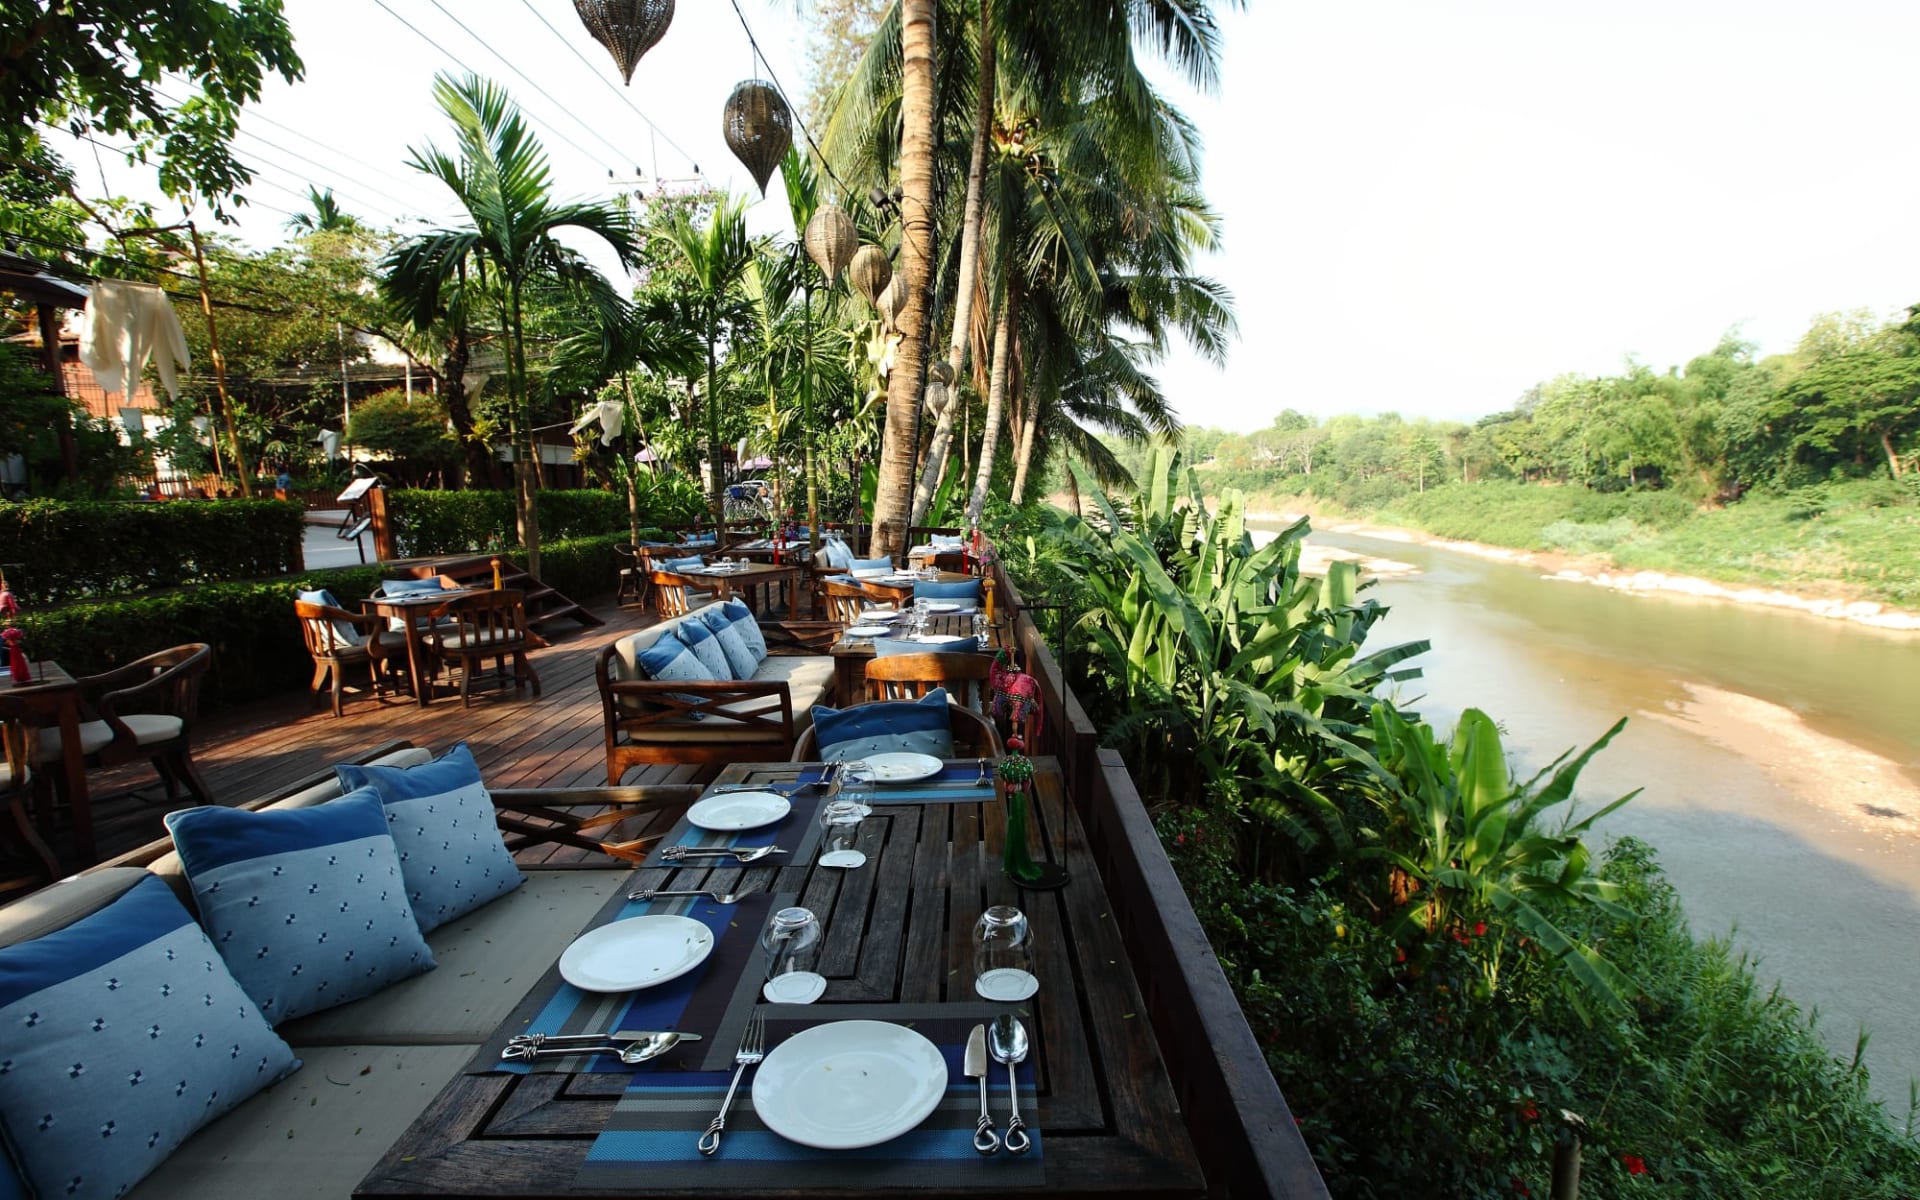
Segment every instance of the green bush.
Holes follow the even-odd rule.
[[[396,525],[399,552],[406,557],[478,552],[518,545],[513,494],[509,491],[474,490],[448,491],[403,489],[388,491],[388,509]],[[629,518],[624,496],[600,490],[543,490],[535,494],[545,557],[547,541],[603,535],[628,530]],[[651,514],[642,509],[643,524],[656,523]]]
[[[256,501],[143,503],[35,501],[0,505],[0,559],[16,592],[29,607],[59,604],[78,599],[172,588],[188,584],[264,577],[294,571],[305,531],[300,506],[271,500]]]

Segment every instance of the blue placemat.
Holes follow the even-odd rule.
[[[807,786],[788,797],[791,806],[788,814],[776,823],[755,829],[735,832],[718,832],[697,828],[683,816],[648,854],[642,865],[646,868],[694,865],[721,867],[732,865],[731,860],[707,860],[697,864],[670,863],[663,856],[663,851],[672,846],[750,848],[778,844],[791,853],[758,860],[760,865],[780,866],[809,861],[819,836],[817,814],[826,789]],[[816,765],[803,769],[793,782],[811,784],[821,780],[824,768]],[[778,784],[783,793],[790,785]],[[749,787],[734,788],[730,790],[755,790]],[[703,799],[716,793],[709,791]]]
[[[998,799],[997,786],[979,786],[980,759],[974,758],[950,761],[944,765],[939,773],[927,779],[908,783],[876,783],[873,803],[891,805],[923,803],[987,803]],[[991,762],[989,762],[989,780],[993,779]]]

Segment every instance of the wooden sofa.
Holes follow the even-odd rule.
[[[630,767],[651,763],[702,764],[786,760],[799,734],[810,727],[812,706],[831,701],[836,665],[828,655],[784,655],[767,657],[749,680],[705,682],[658,682],[642,677],[637,657],[663,634],[704,611],[696,610],[611,642],[596,659],[596,680],[603,703],[608,785],[617,785]]]
[[[438,967],[365,998],[288,1022],[278,1028],[304,1066],[200,1130],[127,1195],[134,1200],[189,1196],[201,1200],[292,1200],[349,1196],[388,1148],[465,1065],[552,963],[557,949],[575,936],[628,878],[633,865],[598,855],[574,855],[570,866],[522,866],[523,886],[425,935]],[[170,841],[161,840],[0,908],[0,946],[29,940],[99,910],[151,873],[167,878],[194,908]],[[599,848],[568,806],[617,806],[638,815],[653,815],[663,830],[699,795],[698,787],[662,786],[574,791],[494,791],[498,821],[511,849],[539,840],[587,850]],[[330,771],[244,807],[304,807],[335,798],[341,791]],[[363,761],[405,766],[430,759],[429,752],[395,743]]]

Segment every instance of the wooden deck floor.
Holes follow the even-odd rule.
[[[381,703],[368,696],[348,696],[344,717],[334,718],[323,699],[305,691],[305,679],[291,680],[287,694],[240,709],[202,715],[194,741],[194,758],[219,804],[239,804],[270,793],[382,743],[399,738],[438,752],[467,740],[488,784],[495,787],[597,786],[604,783],[604,748],[600,702],[594,679],[594,660],[607,643],[657,620],[652,611],[613,607],[609,601],[593,607],[606,625],[574,632],[571,625],[548,631],[556,643],[531,655],[544,691],[536,700],[529,691],[489,691],[464,710],[456,694],[422,709],[404,696]],[[101,858],[110,858],[164,835],[165,793],[150,765],[139,762],[89,774]],[[629,771],[623,783],[703,782],[716,769],[696,766],[653,766]]]

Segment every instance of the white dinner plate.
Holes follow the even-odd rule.
[[[929,778],[939,773],[943,766],[942,760],[929,755],[910,752],[881,752],[863,757],[875,782],[911,782]]]
[[[885,1021],[851,1020],[815,1026],[797,1033],[770,1051],[756,1069],[752,1084],[753,1110],[769,1129],[797,1144],[822,1149],[855,1149],[881,1144],[914,1129],[937,1107],[949,1084],[947,1065],[937,1047],[920,1033]]]
[[[687,812],[687,819],[692,825],[709,831],[730,832],[759,828],[784,818],[791,810],[791,803],[787,798],[771,792],[744,791],[712,795],[694,804]]]
[[[958,612],[962,606],[959,602],[933,601],[926,604],[926,612],[938,614]]]
[[[953,635],[919,634],[911,636],[908,640],[918,643],[938,645],[951,643],[966,640],[972,640],[971,636]]]
[[[890,627],[883,625],[856,625],[848,628],[845,632],[847,636],[860,637],[882,636],[890,632]]]
[[[859,615],[862,620],[896,617],[900,614],[898,608],[891,606],[877,606],[864,608]]]
[[[877,580],[892,576],[892,571],[882,568],[861,568],[852,570],[848,573],[854,578],[860,580]]]
[[[715,945],[712,931],[700,921],[677,915],[646,915],[617,921],[593,930],[575,940],[561,955],[558,968],[564,980],[583,990],[598,992],[626,992],[676,979],[706,960]]]

